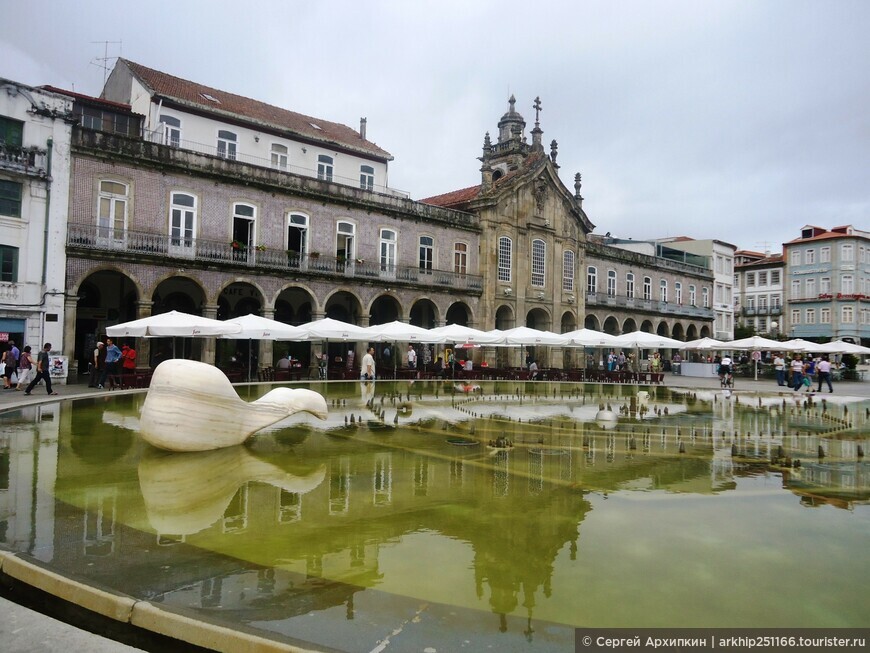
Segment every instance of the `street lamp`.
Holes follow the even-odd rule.
[[[777,329],[779,325],[776,321],[771,321],[770,324],[771,331],[771,335],[775,338],[777,335]]]

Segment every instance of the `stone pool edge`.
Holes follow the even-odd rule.
[[[85,611],[106,619],[195,646],[216,651],[247,653],[316,653],[324,649],[307,648],[266,638],[212,623],[118,593],[100,588],[60,574],[23,558],[21,554],[0,550],[0,584],[7,588],[12,583],[20,583],[77,606]]]

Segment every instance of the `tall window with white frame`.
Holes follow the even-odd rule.
[[[279,143],[273,143],[271,146],[271,167],[282,170],[287,170],[289,161],[289,150],[287,146]]]
[[[288,264],[293,268],[298,268],[303,265],[308,248],[308,216],[304,214],[292,212],[287,217],[287,246]]]
[[[426,274],[431,274],[433,269],[434,255],[434,238],[431,236],[425,235],[419,237],[419,260],[418,262],[420,271]]]
[[[612,298],[616,296],[617,288],[617,274],[615,270],[608,270],[607,277],[607,296]]]
[[[854,278],[852,274],[843,274],[840,281],[841,293],[844,295],[851,295],[855,293],[854,284]]]
[[[652,284],[651,277],[645,276],[643,279],[643,301],[650,301],[652,294]]]
[[[682,282],[675,282],[674,287],[675,285],[675,301],[678,305],[682,305]]]
[[[235,133],[227,130],[218,130],[217,147],[217,155],[223,158],[234,160],[237,158],[237,142],[238,138]]]
[[[244,203],[234,203],[233,207],[232,224],[232,240],[234,252],[234,258],[237,260],[249,260],[252,255],[252,250],[255,244],[256,224],[256,207],[250,204]]]
[[[800,279],[793,279],[791,285],[791,299],[802,299],[802,285]]]
[[[627,273],[626,278],[626,297],[629,299],[634,299],[635,295],[635,275],[632,273]]]
[[[162,126],[162,134],[163,144],[173,147],[179,147],[181,142],[181,121],[177,117],[166,115],[161,115],[159,120]]]
[[[689,284],[689,305],[694,307],[697,306],[696,286],[693,284]]]
[[[98,238],[102,245],[105,246],[113,243],[120,244],[124,242],[126,235],[128,203],[129,199],[129,186],[125,183],[112,180],[101,180],[99,186],[98,209],[97,213],[98,229]]]
[[[702,304],[703,308],[710,308],[710,291],[709,287],[703,287],[702,290]]]
[[[173,192],[171,196],[170,217],[170,250],[173,255],[192,256],[194,250],[197,215],[197,198],[191,194],[180,192]]]
[[[574,252],[566,249],[563,253],[563,270],[562,275],[563,287],[563,291],[568,292],[574,292],[575,258]]]
[[[501,236],[498,240],[498,259],[497,270],[498,280],[504,282],[509,282],[513,279],[511,273],[512,267],[512,239],[506,236]]]
[[[456,274],[463,275],[467,274],[468,256],[468,244],[464,242],[456,242],[454,245],[454,271]]]
[[[360,165],[360,188],[366,190],[372,191],[374,189],[375,175],[374,167],[367,165]]]
[[[546,271],[546,245],[544,241],[540,239],[534,239],[531,244],[532,256],[531,277],[530,281],[532,286],[542,288],[545,286]]]
[[[317,178],[323,180],[332,182],[333,178],[333,170],[334,162],[333,157],[326,155],[318,155]]]
[[[380,229],[380,236],[379,253],[380,257],[380,270],[381,276],[391,278],[395,277],[396,271],[397,245],[397,235],[395,231],[391,229]]]
[[[587,266],[587,287],[586,289],[587,295],[594,296],[597,292],[597,268],[594,266]]]
[[[801,324],[801,313],[800,309],[792,309],[791,314],[791,322],[792,326]]]
[[[337,262],[337,267],[338,271],[352,270],[353,266],[349,263],[354,260],[355,254],[355,224],[347,221],[338,221],[336,229],[336,246],[335,255]]]
[[[668,283],[666,279],[660,279],[660,300],[663,304],[668,302]]]
[[[841,322],[844,324],[850,324],[854,323],[854,307],[851,305],[845,305],[841,307]]]
[[[842,244],[840,250],[841,262],[852,262],[854,255],[854,249],[852,244]]]

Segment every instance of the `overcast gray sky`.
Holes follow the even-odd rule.
[[[33,85],[50,84],[98,96],[104,73],[94,62],[105,54],[101,41],[123,41],[107,51],[162,71],[299,112],[357,127],[361,116],[368,117],[368,138],[392,153],[390,184],[417,199],[477,184],[484,133],[494,134],[512,92],[530,130],[534,121],[533,99],[541,96],[544,143],[557,139],[563,183],[572,190],[575,171],[583,174],[584,207],[598,232],[636,239],[680,235],[724,240],[745,249],[780,251],[780,243],[796,238],[802,225],[870,227],[870,4],[865,0],[682,0],[522,2],[510,0],[324,2],[200,0],[152,0],[146,3],[91,1],[2,0],[5,26],[0,47],[0,76]]]

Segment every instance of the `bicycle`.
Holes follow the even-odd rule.
[[[734,385],[733,380],[733,373],[730,369],[726,371],[722,371],[719,373],[720,383],[721,388],[733,389]]]

